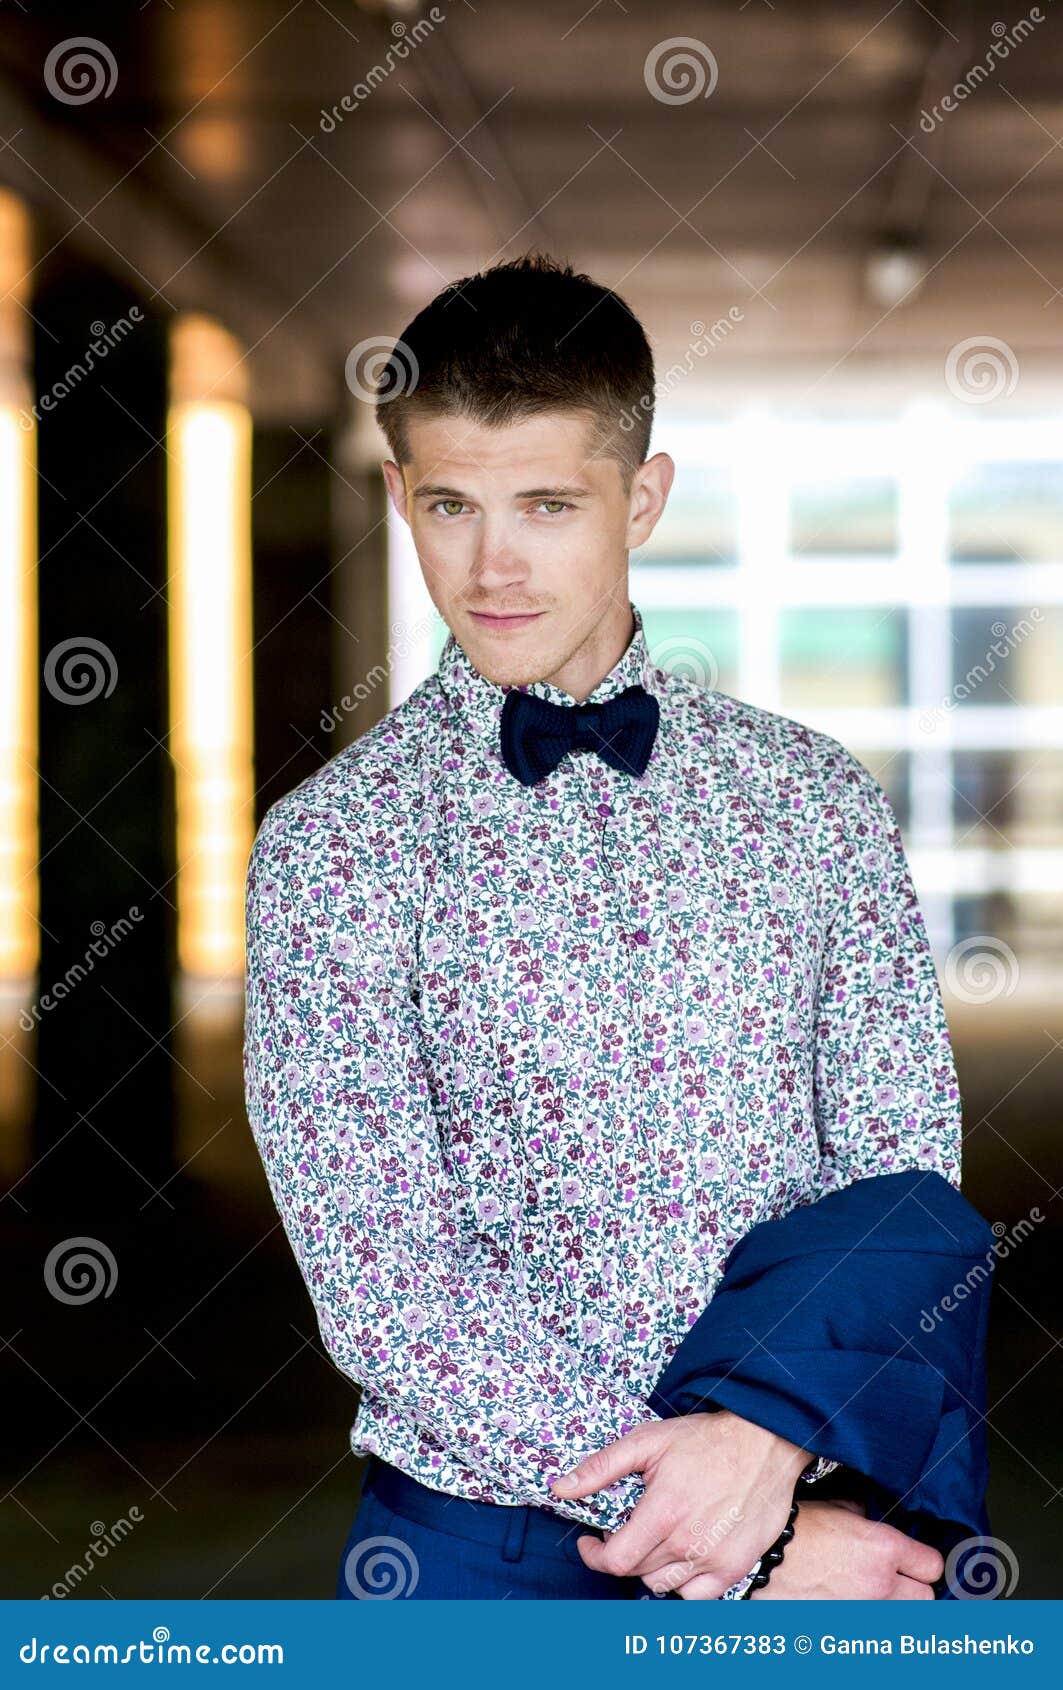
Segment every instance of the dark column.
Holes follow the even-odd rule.
[[[334,472],[331,484],[333,545],[338,564],[333,580],[333,670],[336,692],[333,708],[333,753],[358,738],[385,715],[390,707],[388,656],[391,646],[388,582],[388,494],[379,463],[388,453],[367,405],[361,404],[347,426],[337,434],[333,456]]]
[[[322,728],[321,716],[332,700],[330,603],[334,589],[329,530],[329,436],[324,426],[256,426],[253,445],[252,500],[254,687],[256,825],[268,807],[335,754],[334,737]]]
[[[105,1216],[157,1216],[167,1205],[154,1193],[173,1171],[172,979],[176,948],[173,778],[167,745],[166,472],[166,312],[60,249],[43,265],[33,306],[39,438],[41,965],[35,1000],[37,1096],[33,1169],[17,1194],[34,1215],[83,1217],[90,1233]]]

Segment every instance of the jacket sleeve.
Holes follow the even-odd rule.
[[[820,1189],[823,1194],[870,1175],[918,1167],[937,1171],[959,1189],[962,1139],[960,1092],[936,970],[896,818],[880,785],[852,754],[839,747],[834,800],[825,807],[826,836],[821,855],[828,890],[818,992],[814,1052],[814,1116],[820,1152]]]
[[[368,883],[371,855],[355,854],[318,812],[309,836],[305,814],[281,800],[265,818],[253,846],[247,874],[244,1069],[248,1118],[275,1202],[313,1302],[324,1347],[340,1372],[421,1424],[467,1468],[513,1499],[612,1530],[624,1522],[644,1490],[636,1473],[585,1499],[555,1499],[547,1482],[654,1414],[627,1383],[587,1353],[542,1330],[533,1307],[523,1303],[512,1264],[487,1238],[463,1236],[441,1144],[430,1077],[420,1048],[418,1019],[402,967],[402,933],[387,892]]]
[[[890,1175],[874,1175],[751,1229],[730,1252],[718,1290],[661,1376],[649,1401],[662,1416],[724,1406],[817,1453],[831,1455],[871,1483],[882,1518],[942,1547],[940,1532],[915,1530],[910,1521],[945,1524],[964,1537],[988,1531],[985,1501],[988,1472],[985,1435],[985,1347],[995,1250],[993,1229],[938,1172],[914,1169]],[[840,1484],[828,1494],[847,1494]]]

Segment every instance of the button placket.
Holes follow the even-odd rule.
[[[672,1194],[693,1265],[711,1249],[713,1190],[719,1175],[720,1154],[732,1141],[733,1096],[730,1081],[734,1007],[723,970],[719,990],[697,1002],[690,994],[712,974],[718,944],[719,866],[711,842],[709,814],[703,789],[691,791],[666,741],[659,747],[668,764],[657,765],[643,805],[632,811],[627,855],[634,857],[637,839],[647,841],[661,873],[661,897],[652,904],[650,927],[655,939],[655,998],[673,1020],[665,1044],[673,1071],[668,1082],[661,1077],[675,1143],[686,1165],[676,1173],[681,1183]],[[685,1308],[672,1307],[678,1331],[685,1330],[687,1315],[704,1305],[703,1289],[687,1269],[693,1288]],[[663,1306],[668,1307],[679,1283],[673,1279]],[[685,949],[689,962],[680,961]]]
[[[633,1144],[646,1159],[640,1175],[645,1201],[653,1205],[651,1223],[642,1237],[633,1241],[637,1265],[623,1275],[629,1312],[649,1302],[662,1309],[670,1304],[674,1275],[670,1248],[662,1241],[667,1235],[671,1201],[678,1197],[661,1170],[671,1148],[670,1124],[675,1117],[679,1076],[671,1018],[677,1006],[663,999],[663,975],[669,971],[671,944],[665,892],[665,871],[647,787],[604,766],[592,783],[595,810],[601,819],[601,858],[604,884],[609,883],[621,941],[622,967],[626,962],[629,983],[638,989],[638,1001],[628,997],[630,1022],[627,1045],[635,1106],[631,1117],[640,1127]],[[656,1325],[638,1324],[626,1333],[626,1343],[640,1357],[662,1337]],[[633,903],[634,883],[647,882],[641,907]]]
[[[583,861],[600,908],[603,925],[619,931],[631,925],[627,917],[628,889],[623,850],[617,848],[612,835],[625,802],[624,783],[630,779],[605,765],[595,753],[577,751],[562,762],[557,775],[567,783],[566,804],[578,813]],[[642,1060],[640,1015],[626,990],[629,980],[624,978],[625,995],[617,1004],[618,1015],[611,1018],[607,999],[603,1020],[619,1019],[623,1039],[619,1061],[610,1068],[611,1108],[616,1148],[603,1174],[612,1184],[624,1162],[636,1163],[642,1150],[650,1157],[650,1178],[654,1148],[641,1130],[629,1137],[631,1125],[639,1129],[646,1098],[636,1076]],[[664,1285],[658,1262],[648,1256],[644,1237],[624,1233],[613,1248],[608,1298],[611,1317],[615,1319],[618,1344],[640,1363],[647,1337],[639,1327],[627,1329],[630,1312],[656,1305]],[[626,950],[619,939],[593,968],[593,989],[597,992],[604,971],[603,993],[608,994],[618,972],[623,976]],[[638,1168],[638,1183],[647,1177],[644,1169]],[[632,1268],[624,1264],[628,1254],[635,1258]]]

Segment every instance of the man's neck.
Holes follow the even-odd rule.
[[[566,692],[577,702],[583,702],[615,667],[630,644],[635,632],[635,623],[629,603],[626,599],[623,605],[617,607],[617,614],[605,618],[594,631],[594,635],[558,670],[544,678],[551,684]]]

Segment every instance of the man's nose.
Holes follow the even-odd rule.
[[[499,525],[485,525],[482,530],[474,561],[474,571],[479,581],[497,587],[520,584],[526,577],[527,571],[512,533]]]

